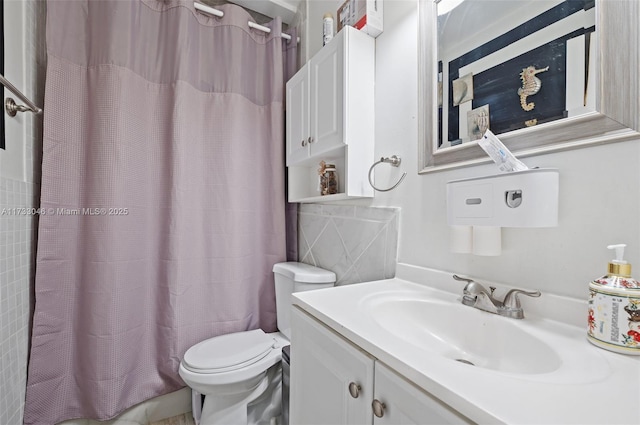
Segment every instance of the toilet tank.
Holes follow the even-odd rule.
[[[290,315],[291,305],[291,293],[330,287],[334,286],[336,278],[335,273],[308,264],[296,262],[286,262],[284,263],[278,263],[273,266],[275,285],[277,317],[277,325],[280,332],[290,339],[291,335]]]

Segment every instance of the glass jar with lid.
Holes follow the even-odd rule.
[[[334,164],[325,164],[324,169],[320,176],[320,181],[321,195],[329,195],[338,193],[338,175]]]

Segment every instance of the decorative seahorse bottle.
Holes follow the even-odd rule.
[[[625,244],[609,245],[607,248],[616,250],[616,259],[611,261],[608,266],[608,274],[589,283],[590,291],[588,306],[588,340],[596,346],[612,351],[625,354],[640,355],[640,283],[631,277],[631,265],[623,260]]]

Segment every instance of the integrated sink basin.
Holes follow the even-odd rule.
[[[371,297],[365,300],[363,306],[371,315],[371,319],[383,329],[396,337],[422,349],[437,353],[447,358],[478,367],[516,374],[536,374],[549,373],[558,369],[562,364],[560,356],[547,344],[523,329],[518,320],[502,317],[459,304],[443,301],[423,299],[411,299],[393,295],[382,297]]]
[[[384,290],[373,291],[359,298],[356,309],[380,340],[422,363],[436,365],[446,374],[453,373],[468,377],[472,375],[499,375],[505,378],[557,384],[585,384],[605,379],[611,372],[606,361],[602,361],[601,350],[592,350],[585,338],[584,333],[555,321],[529,315],[523,319],[517,319],[505,317],[462,304],[461,295],[403,283],[404,288],[390,285]],[[577,356],[575,350],[576,344],[588,346]]]

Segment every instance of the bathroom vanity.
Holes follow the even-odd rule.
[[[291,423],[356,424],[367,424],[376,423],[456,424],[472,422],[463,417],[433,396],[417,387],[367,352],[333,332],[320,322],[299,309],[294,309],[293,315],[295,326],[295,380],[291,382],[293,388],[302,388],[291,393]]]
[[[397,278],[308,292],[294,296],[292,339],[291,390],[291,424],[392,424],[405,423],[428,424],[493,423],[570,424],[607,424],[640,423],[640,413],[637,408],[640,385],[640,358],[612,353],[593,346],[586,341],[586,302],[545,294],[541,298],[521,300],[527,316],[522,320],[503,317],[460,304],[463,283],[454,281],[448,273],[399,264]],[[498,286],[497,293],[505,293],[508,288]]]

